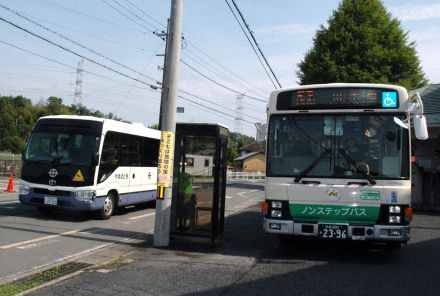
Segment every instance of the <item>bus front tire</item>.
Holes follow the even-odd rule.
[[[98,211],[98,217],[103,220],[107,220],[114,214],[116,205],[115,204],[115,197],[113,193],[109,192],[105,198],[103,207],[102,209]]]

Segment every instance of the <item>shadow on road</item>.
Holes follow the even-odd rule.
[[[240,282],[225,288],[217,288],[190,295],[377,295],[439,295],[438,284],[440,280],[440,239],[436,238],[428,241],[413,243],[403,246],[400,251],[394,252],[372,245],[350,241],[346,242],[315,240],[297,240],[289,247],[280,246],[277,236],[264,233],[261,227],[263,217],[255,210],[232,216],[226,219],[226,240],[223,246],[216,248],[197,247],[192,251],[201,252],[212,252],[225,255],[242,256],[255,259],[255,264]],[[190,251],[188,247],[173,245],[172,249]]]

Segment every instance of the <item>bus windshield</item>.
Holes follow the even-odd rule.
[[[309,114],[305,115],[292,114],[286,115],[274,115],[270,118],[268,138],[268,177],[294,177],[296,182],[305,177],[357,179],[366,179],[372,184],[378,179],[409,179],[409,131],[395,124],[393,118],[395,116],[402,120],[406,118],[404,114],[358,114],[335,114],[331,115],[321,114],[313,115]]]
[[[100,137],[89,130],[77,129],[73,127],[65,128],[53,126],[35,129],[30,138],[24,157],[25,160],[29,161],[58,164],[71,164],[88,166],[92,164],[98,153]]]

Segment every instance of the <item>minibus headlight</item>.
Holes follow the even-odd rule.
[[[75,197],[77,200],[84,201],[92,201],[95,199],[96,193],[95,191],[91,190],[83,190],[81,191],[76,191],[75,193]]]
[[[29,186],[20,184],[19,189],[19,194],[24,195],[25,195],[29,194],[30,190],[30,187]]]
[[[280,209],[282,208],[282,202],[280,201],[271,201],[271,208],[275,208]]]

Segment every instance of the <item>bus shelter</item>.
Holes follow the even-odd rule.
[[[224,231],[225,195],[226,187],[227,149],[229,131],[226,127],[215,124],[177,123],[176,129],[172,205],[171,214],[171,236],[182,236],[207,238],[214,242],[222,239]]]

